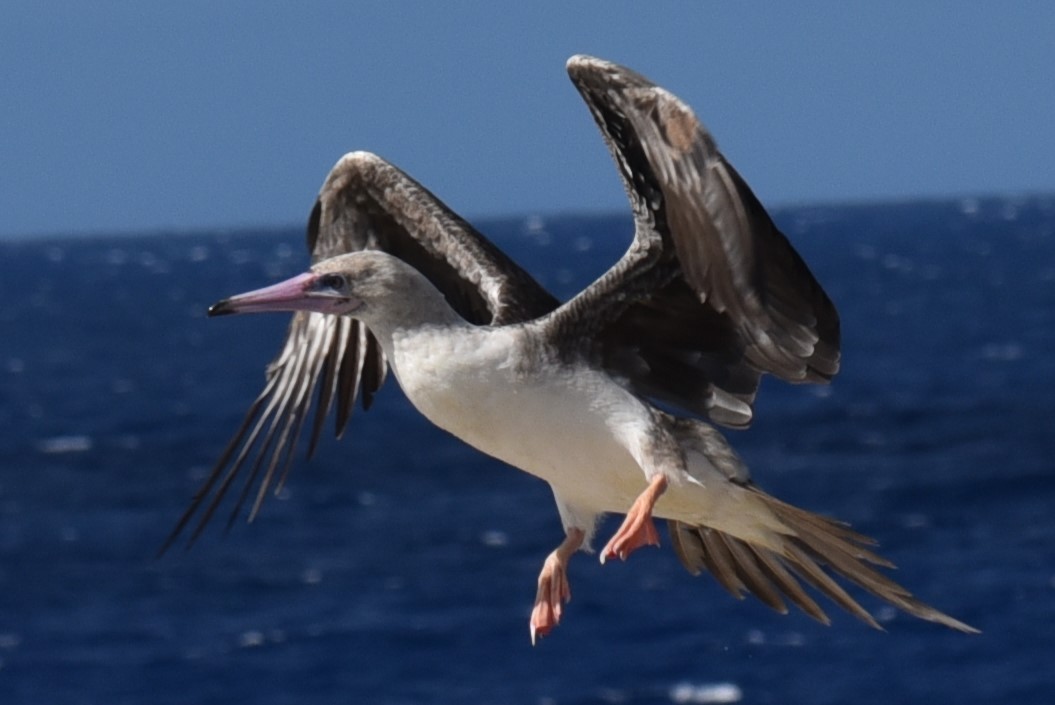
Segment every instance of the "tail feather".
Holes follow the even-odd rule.
[[[787,525],[793,528],[797,534],[810,536],[809,545],[822,545],[830,550],[846,556],[852,561],[862,561],[887,568],[895,568],[893,563],[865,547],[875,547],[878,542],[874,539],[854,531],[846,524],[799,508],[776,499],[752,487],[751,491],[756,495],[761,497],[771,510]]]
[[[820,607],[806,592],[799,583],[778,558],[767,550],[749,546],[757,559],[769,577],[789,598],[792,602],[809,616],[826,625],[830,624],[830,620]]]
[[[747,544],[737,541],[726,535],[715,532],[722,540],[739,569],[738,574],[747,590],[754,594],[765,604],[781,614],[786,614],[788,609],[780,595],[779,591],[772,583],[756,560],[754,553]]]
[[[832,575],[843,578],[909,614],[967,633],[977,633],[976,629],[943,613],[913,597],[909,591],[870,566],[893,568],[893,564],[870,549],[876,542],[841,523],[784,503],[749,485],[744,488],[762,501],[774,516],[788,528],[788,533],[774,537],[779,549],[753,544],[712,528],[671,520],[668,526],[675,551],[685,568],[696,575],[706,568],[729,593],[741,600],[749,592],[780,613],[787,613],[785,598],[815,620],[828,624],[830,619],[803,588],[799,581],[807,583],[841,607],[874,628],[881,629],[878,621],[833,579]]]
[[[787,607],[770,581],[765,577],[749,555],[745,555],[742,544],[722,533],[711,529],[698,529],[697,536],[701,544],[701,557],[712,556],[716,567],[711,571],[720,577],[719,581],[736,599],[743,599],[746,593],[753,594],[774,610],[783,613],[787,613]]]
[[[793,568],[801,577],[841,607],[874,628],[882,629],[871,614],[858,603],[836,582],[824,571],[823,567],[816,562],[805,552],[794,543],[789,542],[786,548],[786,558],[790,561]]]
[[[710,531],[705,531],[699,533],[705,555],[709,555],[713,561],[715,574],[728,592],[738,599],[743,599],[746,587],[740,577],[742,570],[728,550],[725,543],[721,539],[721,533]]]

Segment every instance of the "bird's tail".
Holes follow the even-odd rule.
[[[910,614],[966,633],[978,633],[976,629],[939,611],[915,598],[907,590],[871,566],[894,568],[893,564],[869,549],[877,543],[872,539],[854,531],[847,525],[787,504],[748,484],[742,488],[761,502],[790,531],[773,535],[767,548],[710,528],[669,519],[668,526],[674,548],[682,564],[694,575],[707,569],[726,590],[739,599],[751,592],[768,606],[782,613],[787,613],[786,599],[820,622],[828,624],[829,618],[801,585],[802,580],[846,610],[874,628],[881,629],[875,618],[835,581],[833,574],[845,579]]]

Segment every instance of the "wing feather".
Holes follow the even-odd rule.
[[[313,263],[354,251],[377,248],[405,260],[429,278],[465,319],[479,325],[505,325],[541,316],[557,308],[558,301],[480,233],[404,172],[374,154],[355,152],[344,156],[329,173],[308,218],[307,245]],[[281,488],[290,467],[297,441],[309,424],[308,457],[315,451],[326,416],[335,409],[337,437],[342,435],[358,399],[365,411],[386,379],[388,364],[377,340],[362,323],[351,319],[303,312],[293,315],[282,349],[267,369],[265,387],[161,549],[166,550],[201,509],[189,542],[194,543],[239,475],[245,474],[244,485],[230,515],[233,522],[250,496],[254,496],[248,518],[256,516],[269,490]],[[314,403],[314,419],[308,423]]]
[[[799,255],[769,217],[744,180],[722,156],[712,138],[687,105],[673,95],[627,68],[581,55],[568,61],[568,73],[588,106],[620,171],[635,216],[636,232],[630,250],[612,269],[552,316],[554,332],[566,339],[589,340],[593,353],[640,392],[731,426],[748,426],[761,374],[769,373],[791,382],[827,382],[839,367],[839,324],[836,310]]]

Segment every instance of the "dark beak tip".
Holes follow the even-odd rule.
[[[207,314],[209,317],[213,317],[232,314],[236,313],[235,309],[230,304],[229,300],[225,299],[216,303],[209,307]]]

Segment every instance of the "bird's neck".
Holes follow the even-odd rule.
[[[443,294],[423,278],[420,282],[414,282],[399,296],[386,301],[384,306],[363,311],[361,318],[377,339],[391,360],[393,355],[393,338],[412,335],[419,331],[429,330],[435,332],[449,330],[453,332],[474,327],[453,309]]]

